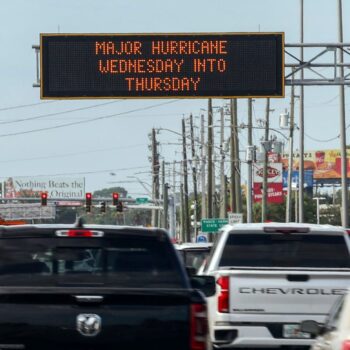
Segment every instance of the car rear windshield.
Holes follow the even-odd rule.
[[[298,268],[350,268],[350,259],[348,249],[345,240],[343,236],[333,236],[309,234],[266,234],[262,233],[256,234],[236,234],[229,234],[219,265],[221,267],[275,267]]]
[[[134,235],[123,235],[113,238],[13,238],[0,239],[0,286],[9,285],[41,286],[70,285],[84,285],[88,286],[101,285],[113,287],[172,288],[183,287],[184,283],[182,273],[178,261],[170,243],[155,237],[138,237]]]

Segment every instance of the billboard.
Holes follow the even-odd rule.
[[[283,182],[282,163],[269,163],[267,169],[267,180],[268,184],[267,189],[267,203],[282,203],[284,199],[283,190]],[[253,170],[253,182],[254,180],[253,189],[253,196],[254,202],[261,202],[262,198],[263,169],[263,165],[255,164]]]
[[[313,181],[314,183],[313,176],[313,170],[305,170],[304,173],[304,181],[305,187],[309,187],[307,188],[313,187]],[[293,185],[293,184],[297,186],[299,185],[299,171],[297,170],[293,170],[292,175],[292,187]],[[288,171],[283,171],[283,188],[287,188],[288,186]]]
[[[60,178],[52,177],[54,178],[40,177],[8,177],[3,184],[3,198],[24,198],[39,197],[41,192],[47,192],[49,199],[85,199],[85,178],[68,178],[64,177]]]
[[[22,220],[45,219],[54,219],[56,214],[56,207],[51,205],[47,206],[41,206],[38,204],[0,204],[0,218],[7,220]]]
[[[194,98],[221,97],[284,97],[284,33],[168,33],[166,34],[41,34],[40,42],[41,74],[41,98],[180,98],[189,97]]]
[[[320,150],[308,151],[304,153],[304,170],[313,170],[313,176],[314,180],[322,180],[327,179],[332,180],[336,179],[341,180],[341,155],[340,150],[336,149],[330,149],[326,150]],[[298,152],[293,155],[293,169],[298,171],[299,167],[299,160],[300,156]],[[347,172],[349,178],[350,176],[350,148],[347,151]],[[283,166],[286,171],[288,168],[288,154],[284,154],[282,158]]]
[[[282,175],[282,163],[269,163],[267,169],[267,179],[268,183],[282,183],[283,180]],[[263,181],[263,165],[256,163],[253,168],[253,179],[254,183],[262,183]]]
[[[283,191],[283,187],[282,183],[268,183],[267,194],[267,202],[270,203],[277,203],[275,204],[283,203],[284,197]],[[260,183],[254,183],[253,188],[253,196],[254,202],[258,203],[262,201],[262,184]]]

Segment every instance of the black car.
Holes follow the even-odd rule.
[[[205,296],[198,288],[208,295],[215,293],[215,281],[204,276],[188,277],[166,232],[160,229],[148,229],[132,227],[102,226],[84,226],[80,224],[75,226],[51,225],[28,225],[8,227],[0,226],[0,307],[2,311],[0,317],[0,345],[7,349],[39,350],[44,349],[59,350],[135,349],[205,350],[207,343],[207,324]]]

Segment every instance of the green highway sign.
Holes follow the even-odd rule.
[[[201,231],[204,232],[210,232],[214,233],[218,232],[221,227],[228,224],[228,219],[222,218],[214,218],[210,219],[202,219],[201,222]]]
[[[148,203],[149,199],[148,201],[148,198],[144,197],[139,197],[141,198],[136,198],[136,204],[143,204]]]

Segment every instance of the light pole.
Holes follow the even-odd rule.
[[[320,200],[324,200],[327,198],[323,197],[314,197],[313,200],[316,200],[316,204],[317,216],[317,224],[320,224]]]

